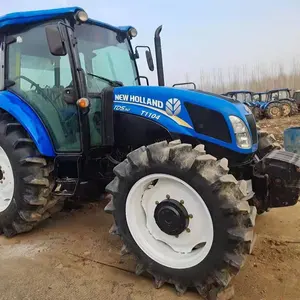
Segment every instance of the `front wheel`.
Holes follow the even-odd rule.
[[[166,282],[173,284],[180,295],[190,287],[196,288],[200,294],[205,296],[214,294],[225,288],[243,265],[245,260],[245,256],[253,246],[254,228],[256,213],[256,207],[250,207],[247,201],[247,186],[245,181],[237,181],[229,172],[226,159],[218,160],[214,157],[205,153],[203,144],[194,148],[189,144],[182,144],[179,140],[168,143],[164,141],[140,148],[128,154],[127,158],[114,169],[116,177],[106,188],[113,197],[111,202],[106,206],[105,211],[113,214],[115,222],[110,232],[121,236],[124,243],[121,253],[132,253],[137,259],[136,274],[141,274],[145,272],[150,273],[154,278],[155,287],[160,287]]]

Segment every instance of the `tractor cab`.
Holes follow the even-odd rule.
[[[140,85],[140,79],[135,59],[137,54],[133,52],[130,40],[138,34],[134,27],[115,27],[89,19],[84,11],[78,8],[54,9],[51,14],[41,11],[33,16],[25,13],[17,18],[15,14],[5,16],[0,19],[0,29],[2,33],[2,41],[5,46],[2,55],[5,61],[5,69],[1,77],[1,86],[21,98],[33,108],[40,117],[50,133],[56,153],[80,153],[91,148],[95,148],[111,144],[110,136],[106,135],[108,121],[105,129],[100,121],[112,114],[110,106],[99,100],[101,91],[108,86]],[[29,22],[29,18],[34,18],[34,22]]]
[[[0,52],[0,57],[4,64],[0,76],[0,90],[10,92],[9,96],[13,101],[19,98],[37,115],[51,138],[47,149],[43,154],[54,157],[57,164],[62,157],[64,161],[71,155],[76,162],[80,156],[99,155],[104,148],[113,145],[114,141],[113,128],[113,97],[101,97],[101,92],[108,88],[123,86],[137,86],[141,84],[136,62],[139,57],[138,47],[147,48],[146,55],[149,68],[153,71],[154,67],[150,47],[137,46],[134,52],[130,41],[138,34],[133,26],[116,27],[97,21],[89,19],[85,11],[77,7],[51,10],[9,14],[0,18],[0,41],[2,45]],[[74,177],[79,177],[76,170]]]
[[[283,99],[290,99],[291,97],[290,90],[287,88],[283,88],[279,89],[275,89],[269,90],[267,92],[267,100],[270,101],[275,101]]]
[[[254,93],[253,96],[253,102],[266,102],[267,100],[267,93],[265,92],[256,92],[258,93]]]
[[[252,100],[253,92],[246,90],[239,90],[237,91],[230,91],[223,94],[223,95],[234,99],[240,102],[244,103],[251,102]]]

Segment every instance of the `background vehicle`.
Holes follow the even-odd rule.
[[[298,107],[295,100],[291,97],[290,90],[287,88],[283,88],[279,89],[274,89],[267,91],[267,101],[270,103],[277,103],[281,104],[282,110],[282,114],[284,117],[293,115],[294,114],[298,113]]]
[[[295,100],[298,107],[298,111],[300,107],[300,90],[295,90],[293,93],[292,99],[293,98]]]
[[[223,95],[237,100],[243,103],[249,107],[256,120],[257,120],[261,119],[262,115],[262,112],[260,108],[260,102],[254,100],[254,95],[255,95],[252,91],[246,90],[240,90],[236,91],[230,91],[226,93],[222,94]]]
[[[291,153],[278,151],[265,133],[257,131],[255,120],[247,106],[233,99],[210,93],[165,87],[160,36],[161,26],[155,32],[156,63],[159,86],[141,86],[136,60],[139,55],[132,50],[131,40],[138,33],[134,27],[115,27],[89,18],[81,8],[73,7],[61,9],[10,14],[0,18],[0,60],[3,64],[0,77],[0,228],[8,236],[28,231],[62,207],[64,200],[78,192],[83,185],[110,181],[106,188],[112,198],[104,210],[112,214],[114,222],[110,232],[120,236],[124,243],[121,254],[133,254],[137,260],[136,271],[138,275],[146,272],[152,275],[157,289],[167,282],[174,285],[178,293],[182,294],[190,287],[196,288],[200,294],[213,297],[226,286],[243,265],[246,254],[251,252],[255,239],[254,227],[257,210],[293,205],[297,202],[299,194],[299,157]],[[155,69],[149,48],[146,53],[149,69]]]

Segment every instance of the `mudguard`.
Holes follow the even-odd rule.
[[[253,145],[251,149],[241,149],[236,145],[235,136],[229,117],[231,115],[237,116],[244,121],[250,133],[252,134],[247,118],[251,114],[244,104],[235,101],[229,98],[218,95],[203,92],[177,89],[167,87],[145,86],[134,86],[129,87],[119,87],[114,89],[114,111],[137,115],[143,118],[149,119],[157,123],[170,132],[190,136],[206,141],[242,154],[251,154],[257,150],[257,143]],[[189,114],[185,105],[187,103],[197,105],[205,108],[216,111],[223,115],[231,137],[231,142],[227,142],[196,132]],[[257,137],[252,137],[255,141]],[[217,127],[218,123],[213,125]],[[212,124],[215,120],[211,120]]]
[[[40,153],[45,156],[54,157],[55,153],[54,148],[49,135],[44,125],[40,119],[30,106],[13,93],[6,91],[2,91],[0,94],[0,108],[4,110],[14,117],[24,128],[31,137]]]

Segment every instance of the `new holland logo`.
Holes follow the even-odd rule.
[[[181,111],[181,101],[179,99],[175,98],[170,98],[172,99],[168,99],[166,103],[166,111],[168,115],[173,116],[177,116]]]

